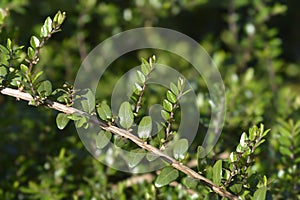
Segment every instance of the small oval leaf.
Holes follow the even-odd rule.
[[[174,83],[170,83],[170,88],[173,93],[177,96],[179,93],[179,91],[177,87]]]
[[[176,160],[177,159],[181,159],[181,160],[185,158],[185,155],[188,149],[188,140],[186,139],[181,139],[177,141],[176,142],[174,146],[173,153],[173,154]]]
[[[41,82],[37,90],[38,93],[42,96],[46,96],[46,97],[50,95],[52,92],[52,85],[50,81],[48,80],[44,80],[46,81]]]
[[[165,99],[164,98],[163,104],[163,108],[167,111],[171,112],[173,110],[173,106],[172,103]]]
[[[96,139],[96,146],[98,149],[102,149],[109,144],[110,140],[112,136],[112,134],[111,133],[107,131],[102,130],[97,134]]]
[[[146,116],[142,118],[138,127],[138,136],[141,138],[147,138],[151,135],[152,129],[152,120],[150,116]]]
[[[102,103],[97,109],[97,112],[100,118],[103,120],[111,119],[112,115],[111,109],[110,108],[106,103]]]
[[[59,113],[56,118],[56,122],[58,129],[63,130],[67,125],[70,120],[68,117],[68,115],[63,113]]]
[[[222,176],[222,160],[219,160],[214,164],[213,169],[213,182],[217,185],[219,186],[221,184]]]
[[[131,169],[132,168],[136,166],[141,162],[144,157],[145,157],[146,153],[144,149],[133,149],[135,150],[131,150],[127,156],[126,159],[128,163],[128,165]]]
[[[164,120],[168,121],[170,119],[170,115],[167,111],[163,110],[161,110],[161,114]]]
[[[123,128],[128,129],[131,127],[134,121],[134,117],[131,106],[129,102],[123,102],[120,107],[118,117],[119,115],[120,123],[120,124]]]
[[[167,185],[178,178],[179,174],[179,172],[175,169],[173,167],[167,166],[169,167],[165,167],[158,176],[155,182],[155,186],[157,187],[161,187]]]
[[[174,95],[169,89],[167,92],[167,99],[172,103],[176,103],[177,100],[176,95]]]
[[[30,44],[34,49],[38,47],[39,47],[40,43],[39,39],[35,36],[32,36],[30,40]]]

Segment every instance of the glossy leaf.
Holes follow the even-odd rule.
[[[169,167],[165,167],[158,176],[155,182],[155,186],[157,187],[161,187],[167,185],[178,178],[179,174],[179,172],[175,169],[173,167],[167,166]]]
[[[34,49],[32,47],[28,47],[27,54],[30,59],[33,59],[34,55]]]
[[[171,112],[173,110],[173,106],[172,103],[165,99],[164,98],[163,104],[163,108],[167,111]]]
[[[35,36],[32,36],[30,40],[30,44],[34,49],[38,47],[39,47],[40,43],[39,39]]]
[[[97,134],[96,139],[96,146],[98,149],[102,149],[110,143],[110,138],[111,140],[112,135],[111,133],[107,131],[102,130]]]
[[[152,129],[152,120],[150,116],[146,116],[142,118],[138,127],[138,136],[141,138],[147,138],[151,135]]]
[[[246,133],[244,132],[241,137],[240,140],[240,144],[242,148],[248,147],[247,146],[248,138]]]
[[[46,17],[48,18],[45,20],[44,26],[47,32],[46,31],[47,35],[51,33],[52,29],[52,19],[50,17]]]
[[[221,184],[222,176],[222,160],[219,160],[214,164],[213,169],[213,182],[217,185],[219,186]]]
[[[123,102],[120,107],[118,116],[119,116],[121,126],[126,129],[128,129],[132,126],[134,121],[134,117],[131,106],[129,102]]]
[[[58,129],[63,130],[67,125],[70,120],[68,117],[68,115],[63,113],[59,113],[56,118],[56,122]]]
[[[176,159],[182,159],[180,160],[184,159],[189,146],[188,145],[188,140],[186,139],[181,139],[177,141],[176,140],[173,150],[173,155],[175,158]]]
[[[175,103],[177,100],[176,95],[174,95],[169,89],[167,92],[167,98],[171,103]]]

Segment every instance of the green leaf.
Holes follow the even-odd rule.
[[[248,147],[247,146],[248,138],[246,133],[244,132],[241,137],[240,140],[240,144],[242,148]]]
[[[58,129],[63,130],[67,125],[70,120],[68,117],[68,115],[63,113],[59,113],[56,118],[56,122]]]
[[[43,71],[39,71],[34,77],[32,80],[32,83],[35,83],[38,79],[43,73]]]
[[[152,153],[148,152],[146,155],[146,159],[151,162],[152,161],[156,160],[156,159],[160,157]],[[153,141],[153,140],[152,139],[152,141]]]
[[[155,182],[155,186],[157,187],[161,187],[167,185],[178,178],[179,174],[179,172],[175,169],[173,167],[167,166],[169,167],[165,167],[158,176]]]
[[[112,134],[111,133],[107,131],[102,130],[97,134],[96,139],[96,146],[98,149],[102,149],[109,144],[110,140],[112,136]]]
[[[128,163],[128,165],[131,169],[132,168],[139,164],[145,156],[146,154],[145,150],[143,149],[133,149],[135,150],[131,150],[128,155],[127,153],[126,159]]]
[[[49,17],[47,17],[44,23],[44,25],[46,29],[48,34],[47,35],[50,33],[51,33],[52,29],[52,19]]]
[[[82,96],[83,100],[81,100],[81,104],[83,111],[90,113],[95,109],[95,96],[91,90],[89,89],[87,89],[87,92],[83,95]]]
[[[112,113],[110,107],[105,103],[101,103],[99,107],[97,108],[97,112],[100,118],[103,120],[111,119],[112,117]]]
[[[27,54],[30,59],[33,59],[34,55],[34,51],[35,52],[33,48],[32,47],[28,47]]]
[[[172,103],[165,99],[164,98],[163,104],[163,108],[167,111],[171,112],[173,110],[173,106]]]
[[[219,160],[214,164],[213,169],[213,182],[217,185],[219,186],[221,184],[222,174],[222,160]]]
[[[204,200],[219,200],[220,199],[218,195],[214,192],[212,192],[208,193],[205,197]]]
[[[143,57],[142,59],[142,63],[141,68],[142,73],[146,76],[149,74],[151,69],[150,70],[150,65],[147,60],[146,61]]]
[[[147,138],[151,135],[152,129],[152,120],[150,116],[146,116],[142,118],[138,127],[138,136],[141,138]]]
[[[176,103],[177,100],[176,95],[174,95],[169,89],[167,92],[167,99],[172,103]]]
[[[195,189],[198,184],[198,181],[190,177],[185,177],[183,180],[183,184],[188,188],[190,188]]]
[[[145,76],[141,71],[137,70],[137,80],[139,83],[144,84],[146,80],[146,77]]]
[[[120,107],[118,116],[119,116],[121,126],[126,129],[128,129],[132,126],[134,121],[134,117],[131,106],[129,102],[123,102]]]
[[[20,68],[23,73],[26,73],[28,71],[28,67],[26,65],[22,64],[21,63]]]
[[[138,95],[140,91],[141,92],[143,90],[141,86],[137,83],[135,83],[134,86],[134,91],[138,91],[137,92]]]
[[[262,187],[256,190],[252,199],[255,200],[262,200],[266,199],[266,197],[267,187],[265,186]]]
[[[173,156],[174,154],[175,159],[181,159],[181,160],[185,158],[185,155],[188,149],[188,140],[186,139],[181,139],[177,141],[176,140],[173,151]]]
[[[240,184],[234,184],[228,188],[235,194],[239,194],[241,192],[242,188],[242,184],[238,183]]]
[[[161,110],[161,114],[164,120],[168,121],[170,119],[170,115],[167,111],[163,110]]]
[[[12,50],[12,42],[10,38],[8,38],[7,41],[7,45],[6,46],[8,50]]]
[[[46,97],[50,95],[52,92],[52,85],[50,81],[48,80],[44,80],[46,81],[41,82],[37,90],[38,93],[42,96],[46,96]]]
[[[232,161],[232,163],[237,161],[237,156],[235,152],[231,152],[229,157],[230,161],[231,163]]]
[[[170,83],[170,88],[173,93],[177,96],[179,93],[179,91],[177,87],[174,83]]]
[[[283,146],[281,146],[280,145],[279,150],[282,155],[290,156],[292,154],[290,150],[287,148]]]
[[[38,47],[39,47],[40,43],[39,39],[35,36],[32,36],[30,40],[30,44],[34,49]]]
[[[0,76],[5,77],[7,74],[7,69],[6,68],[1,66],[0,69]]]

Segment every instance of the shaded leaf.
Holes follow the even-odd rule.
[[[102,130],[97,134],[96,139],[96,147],[99,149],[101,149],[108,145],[110,142],[110,138],[111,140],[112,135],[111,133],[107,131]]]
[[[146,77],[145,76],[141,71],[137,70],[136,74],[137,72],[137,81],[142,84],[144,84],[146,80]]]
[[[144,149],[134,149],[129,152],[129,154],[127,154],[126,159],[130,168],[132,168],[138,165],[144,157],[145,157],[146,153]]]
[[[173,167],[167,166],[169,167],[165,167],[158,176],[155,182],[155,186],[157,187],[161,187],[167,185],[178,178],[179,174],[179,172],[175,169]]]
[[[83,111],[90,113],[95,109],[95,97],[93,93],[90,89],[87,89],[87,92],[84,94],[82,96],[81,104]]]
[[[147,60],[146,61],[143,57],[142,59],[142,63],[141,68],[142,73],[146,76],[149,74],[151,69],[150,70],[150,65]]]
[[[46,80],[42,82],[41,82],[37,90],[38,93],[42,96],[49,96],[52,92],[52,85],[50,81]]]

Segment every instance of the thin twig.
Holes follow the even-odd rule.
[[[97,117],[89,115],[89,114],[72,107],[67,106],[59,103],[48,100],[46,100],[45,103],[46,106],[53,109],[67,114],[78,113],[85,116],[88,116],[91,122],[96,124],[104,130],[108,131],[130,140],[142,148],[160,157],[170,164],[173,167],[187,175],[202,182],[209,187],[216,193],[226,198],[234,200],[238,200],[239,198],[231,193],[216,185],[210,180],[204,177],[192,169],[179,162],[175,159],[165,154],[158,149],[148,144],[144,141],[139,138],[128,131],[115,126],[109,125],[103,122],[98,120]],[[30,94],[22,92],[16,89],[5,88],[0,91],[2,94],[18,98],[23,100],[30,101],[34,99]]]

